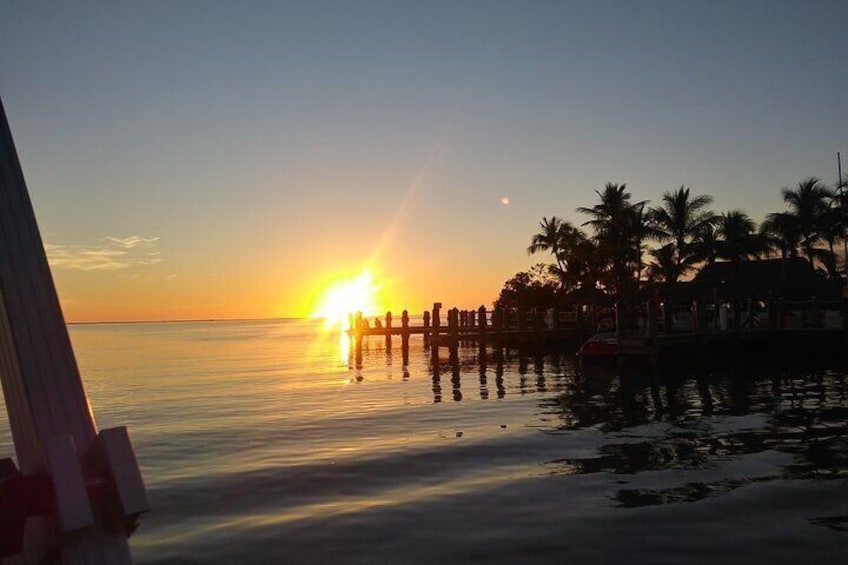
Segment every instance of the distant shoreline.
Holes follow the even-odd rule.
[[[192,319],[170,320],[139,320],[117,321],[82,321],[66,322],[67,326],[76,325],[107,325],[130,324],[169,324],[192,323],[215,323],[234,322],[267,321],[308,320],[311,318],[301,317],[271,317],[269,318],[239,318],[217,319]]]

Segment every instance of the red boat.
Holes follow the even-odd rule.
[[[588,359],[611,358],[615,357],[618,351],[618,341],[615,333],[598,333],[583,343],[579,350],[578,354],[581,359]]]
[[[613,358],[617,355],[618,349],[618,341],[615,329],[615,322],[613,317],[599,319],[599,321],[596,334],[583,343],[579,349],[578,354],[581,360],[592,359],[608,359]]]

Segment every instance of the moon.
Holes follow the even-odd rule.
[[[510,198],[505,196],[503,197],[502,197],[500,201],[503,206],[508,206],[510,203]]]

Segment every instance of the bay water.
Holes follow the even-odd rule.
[[[435,365],[419,336],[411,339],[408,363],[404,366],[398,337],[390,350],[373,336],[365,345],[362,369],[352,368],[346,342],[314,320],[70,325],[70,333],[98,427],[128,426],[153,506],[130,541],[137,563],[746,563],[847,562],[848,549],[848,371],[845,367],[763,359],[739,365],[682,366],[659,374],[621,373],[613,367],[579,367],[572,351],[525,357],[515,352],[482,358],[475,345],[461,346],[456,364],[445,358]],[[0,417],[0,458],[14,453],[6,419]]]

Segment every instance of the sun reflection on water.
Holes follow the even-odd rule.
[[[338,344],[339,354],[339,358],[341,362],[350,365],[351,341],[349,336],[346,332],[344,327],[339,333]]]

